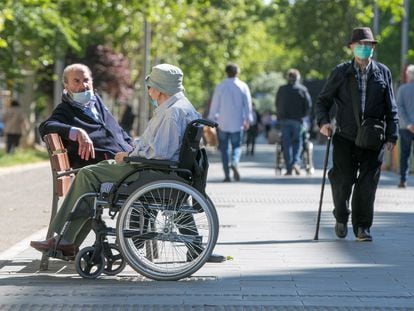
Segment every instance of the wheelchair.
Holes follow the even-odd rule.
[[[302,136],[302,150],[300,156],[305,170],[307,175],[312,175],[315,171],[313,163],[313,144],[310,139],[310,133],[303,127],[301,134]],[[275,140],[276,148],[276,153],[275,158],[276,166],[275,170],[277,175],[281,175],[282,170],[285,166],[284,158],[283,153],[282,134],[280,126],[276,128]]]
[[[78,198],[71,215],[58,237],[63,235],[69,223],[76,215],[76,209],[82,200],[93,200],[93,212],[90,216],[92,227],[96,237],[93,245],[80,250],[74,259],[76,271],[85,279],[94,279],[103,273],[107,275],[116,275],[124,269],[127,263],[137,272],[150,279],[168,281],[189,277],[203,266],[210,256],[217,241],[219,224],[218,217],[214,204],[205,192],[208,167],[208,161],[205,149],[200,146],[204,126],[217,127],[217,123],[200,119],[190,122],[185,131],[178,161],[159,160],[136,157],[129,157],[124,159],[137,169],[115,182],[102,184],[99,192],[85,194]],[[109,217],[116,222],[115,228],[108,226],[102,218],[104,209],[108,209]],[[65,258],[61,252],[53,250],[47,256],[69,260],[74,258]],[[116,240],[110,243],[110,239]]]

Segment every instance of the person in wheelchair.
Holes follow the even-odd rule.
[[[127,174],[136,170],[135,166],[124,161],[125,157],[137,156],[150,159],[178,161],[183,138],[187,125],[192,121],[201,117],[184,94],[184,88],[182,83],[183,73],[178,67],[168,64],[161,64],[153,67],[150,75],[145,78],[151,103],[156,107],[154,114],[142,136],[136,141],[134,150],[130,152],[121,152],[117,153],[114,160],[105,160],[98,163],[81,168],[73,181],[72,185],[51,225],[54,232],[59,235],[63,232],[61,236],[42,241],[31,241],[30,245],[38,251],[49,253],[53,249],[62,252],[63,256],[72,257],[76,255],[80,246],[92,229],[91,218],[93,207],[92,200],[83,200],[78,207],[76,217],[71,217],[72,209],[82,195],[93,192],[99,192],[101,185],[105,183],[116,181]],[[225,260],[224,256],[212,254],[208,261],[213,262],[221,262]]]
[[[308,118],[306,118],[302,126],[300,134],[302,138],[302,143],[300,155],[301,162],[302,162],[307,175],[311,175],[314,173],[313,156],[313,144],[310,138],[309,125]],[[282,173],[283,168],[285,168],[285,164],[283,150],[283,144],[282,137],[281,128],[280,124],[276,124],[275,129],[276,151],[276,174],[279,175]]]

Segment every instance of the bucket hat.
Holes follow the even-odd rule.
[[[147,86],[152,87],[165,94],[172,95],[185,90],[182,84],[183,77],[183,73],[180,68],[169,64],[160,64],[153,67],[151,73],[145,78],[145,82]]]

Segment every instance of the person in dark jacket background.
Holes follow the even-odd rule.
[[[277,118],[281,125],[282,131],[282,142],[283,152],[286,168],[286,175],[292,175],[292,171],[293,169],[298,176],[300,173],[300,157],[302,142],[302,134],[303,118],[309,114],[312,105],[311,98],[307,89],[304,85],[300,84],[300,72],[296,69],[289,69],[287,75],[288,83],[280,87],[276,95],[276,110]]]
[[[73,64],[68,66],[64,69],[62,78],[64,86],[61,103],[56,107],[49,118],[40,124],[39,131],[42,137],[47,134],[52,133],[57,133],[61,136],[63,143],[68,151],[69,160],[73,168],[77,168],[96,163],[108,159],[113,159],[117,152],[128,152],[132,150],[133,140],[120,126],[116,120],[104,104],[102,100],[93,90],[93,83],[91,70],[85,64]]]
[[[354,29],[348,45],[352,51],[354,56],[353,60],[341,64],[334,68],[319,96],[316,105],[316,115],[321,134],[332,138],[333,150],[333,165],[328,174],[331,185],[334,205],[333,213],[336,220],[335,233],[340,238],[345,238],[347,234],[347,224],[350,212],[349,203],[352,194],[351,206],[352,210],[352,223],[353,231],[358,241],[373,241],[370,229],[373,223],[374,201],[384,155],[384,149],[393,150],[398,136],[398,121],[397,108],[392,85],[392,79],[390,71],[386,66],[372,59],[373,52],[377,43],[369,27],[360,27]],[[358,128],[353,107],[352,98],[351,83],[355,83],[355,96],[360,106],[360,119],[373,118],[381,120],[385,123],[385,145],[378,151],[363,149],[355,145],[355,140]],[[337,107],[336,118],[337,126],[334,134],[329,115],[329,110],[335,102]]]

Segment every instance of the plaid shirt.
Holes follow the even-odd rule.
[[[356,72],[356,79],[358,83],[361,101],[361,110],[363,115],[365,109],[366,95],[366,91],[368,74],[371,68],[371,62],[370,60],[368,64],[362,71],[356,62],[354,60],[353,64]]]

